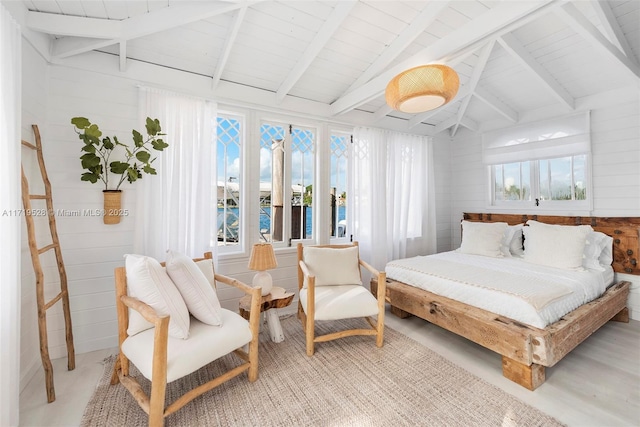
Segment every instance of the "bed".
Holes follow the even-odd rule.
[[[531,319],[516,320],[511,316],[495,313],[491,305],[477,306],[480,299],[477,295],[466,302],[456,300],[457,295],[443,296],[432,290],[425,290],[404,282],[405,275],[397,279],[387,271],[386,298],[391,307],[391,312],[400,317],[417,316],[477,343],[501,355],[504,376],[530,390],[534,390],[545,382],[545,368],[553,366],[574,348],[610,320],[629,322],[627,303],[631,282],[613,280],[615,272],[639,275],[640,269],[636,259],[639,247],[640,218],[622,218],[551,216],[508,214],[464,213],[463,223],[506,223],[512,226],[525,223],[530,220],[546,224],[569,226],[589,225],[593,230],[612,237],[611,267],[605,266],[599,274],[595,274],[594,285],[583,290],[585,300],[590,302],[568,302],[564,312],[542,315],[541,323]],[[465,262],[464,257],[460,259],[437,253],[436,260],[431,261],[432,275],[439,276],[437,263]],[[548,306],[561,305],[558,295],[550,295],[546,301],[536,303]],[[510,271],[495,282],[508,282]],[[371,283],[371,292],[377,292],[377,283],[374,278]],[[406,264],[405,270],[413,269],[412,264]],[[587,295],[595,291],[599,296]],[[546,266],[536,270],[547,271]],[[551,279],[548,287],[554,287]]]

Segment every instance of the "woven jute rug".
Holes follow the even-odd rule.
[[[306,357],[304,336],[299,320],[292,316],[281,320],[286,339],[280,343],[273,343],[262,330],[259,352],[260,367],[259,379],[253,383],[248,382],[246,374],[241,375],[197,398],[180,410],[166,418],[165,426],[461,426],[559,426],[558,421],[475,376],[393,329],[386,327],[384,348],[376,348],[374,337],[350,337],[318,344],[314,356]],[[109,384],[114,361],[114,356],[105,360],[104,373],[83,415],[82,426],[139,426],[147,424],[147,417],[123,386]],[[185,390],[190,389],[237,363],[235,356],[226,356],[194,373],[168,385],[167,401],[172,402]],[[346,327],[362,319],[327,323],[316,328],[319,333]],[[148,389],[148,381],[141,377],[142,384]],[[132,374],[139,375],[133,367]]]

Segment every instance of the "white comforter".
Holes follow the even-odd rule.
[[[613,281],[613,271],[610,266],[605,271],[587,270],[576,271],[543,266],[526,262],[519,258],[494,258],[451,251],[424,257],[423,256],[392,261],[388,263],[385,269],[387,277],[428,291],[449,298],[490,311],[539,328],[545,327],[581,305],[600,296]],[[448,274],[448,269],[454,273]]]

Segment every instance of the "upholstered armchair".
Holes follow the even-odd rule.
[[[381,348],[383,344],[385,304],[385,285],[386,275],[360,259],[358,243],[346,245],[334,245],[304,246],[298,243],[298,267],[299,297],[298,316],[301,320],[306,336],[306,351],[308,356],[313,356],[315,343],[318,343],[355,335],[372,335],[376,337],[376,345]],[[315,322],[364,317],[369,327],[343,330],[319,336],[315,335]],[[361,267],[377,277],[379,285],[375,296],[362,284]]]
[[[234,279],[214,273],[211,253],[206,253],[204,258],[193,260],[177,253],[167,259],[166,268],[152,258],[133,255],[127,255],[126,266],[115,269],[116,302],[118,322],[120,352],[112,376],[112,384],[120,383],[127,388],[141,407],[149,416],[149,426],[163,426],[165,417],[178,410],[195,398],[228,380],[248,371],[248,378],[251,383],[258,378],[258,341],[261,289],[251,287]],[[230,353],[234,353],[243,362],[225,373],[189,391],[165,407],[165,391],[168,383],[183,377]],[[239,289],[252,297],[249,322],[234,312],[221,308],[216,296],[216,281]],[[130,362],[151,384],[151,393],[147,395],[136,378],[130,376]]]

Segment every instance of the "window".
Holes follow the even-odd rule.
[[[261,241],[275,243],[282,242],[287,244],[292,240],[312,239],[313,233],[313,187],[316,131],[312,128],[281,123],[263,121],[260,126],[260,199],[259,232]]]
[[[347,218],[348,200],[347,196],[349,153],[351,135],[343,132],[332,131],[330,135],[330,193],[331,215],[331,239],[347,238]]]
[[[553,201],[588,201],[586,183],[587,185],[586,173],[587,155],[577,155],[566,157],[496,165],[492,166],[493,195],[494,205],[506,204],[518,201],[535,201],[539,206],[542,202]],[[532,186],[532,182],[537,184]]]
[[[589,112],[490,132],[483,134],[483,158],[486,165],[490,166],[491,204],[505,207],[542,206],[548,209],[579,209],[590,210],[592,197],[590,189],[590,143]]]
[[[242,172],[241,167],[244,118],[236,115],[219,113],[216,119],[216,125],[217,193],[217,238],[219,247],[230,247],[236,250],[241,240],[242,227],[241,220],[242,200],[241,196],[242,188]]]

